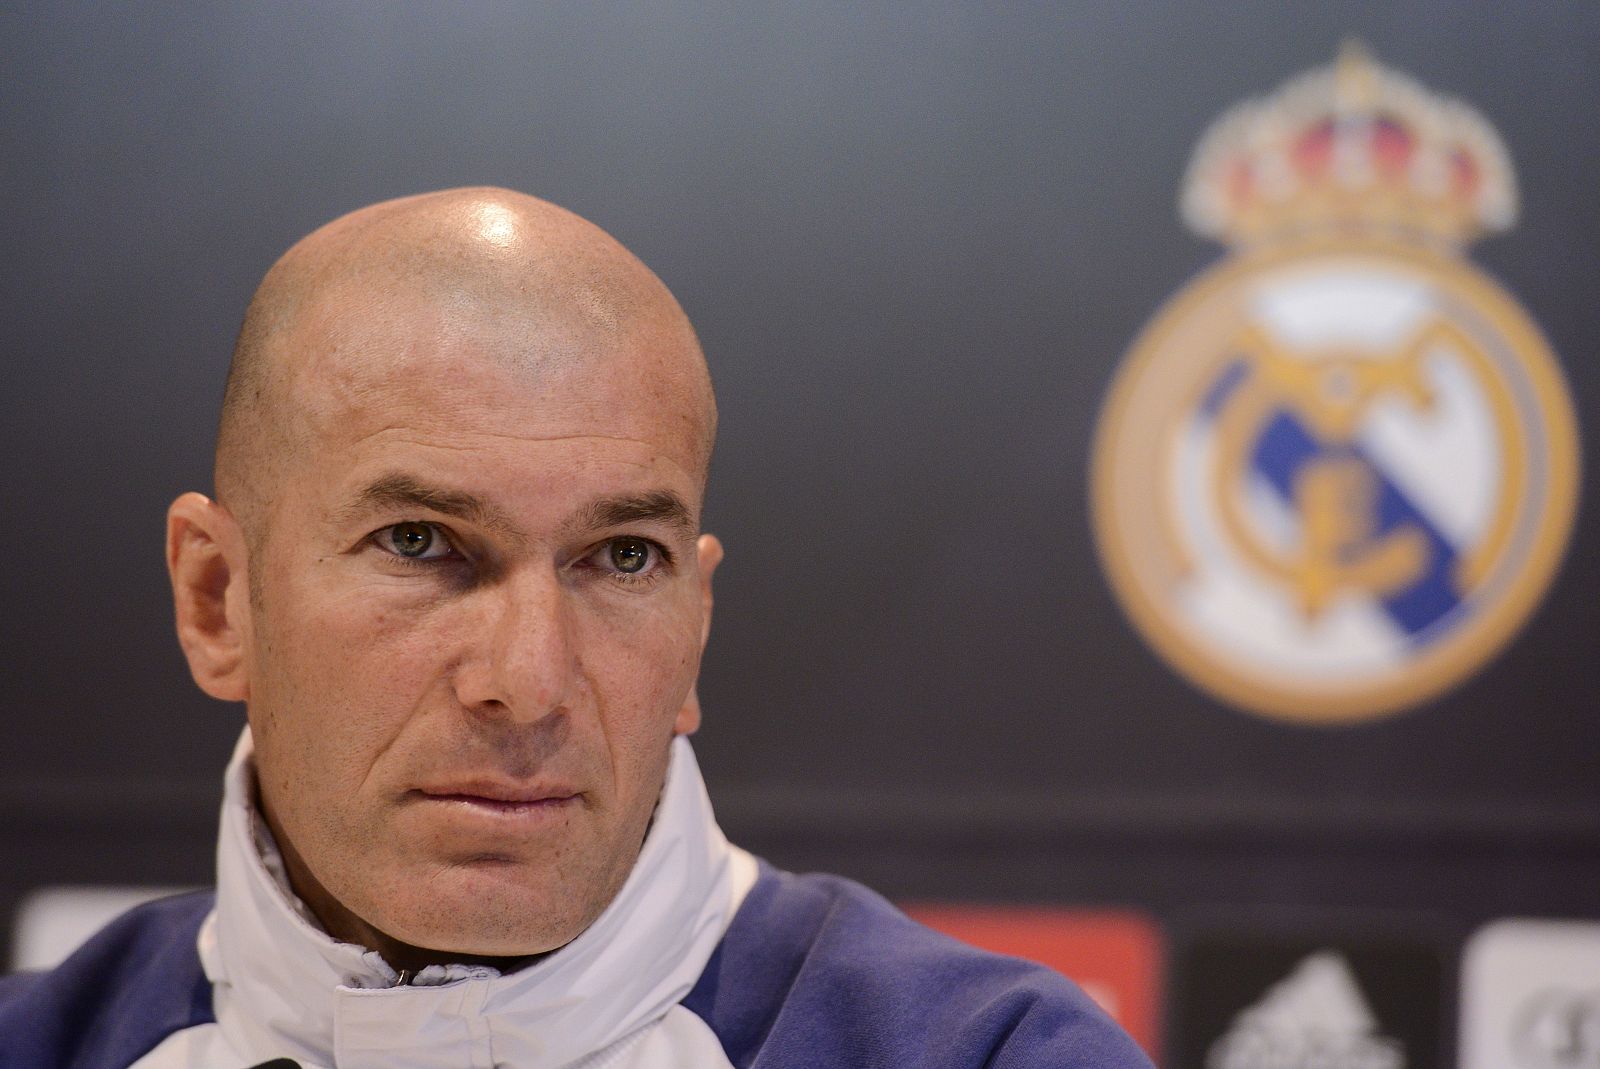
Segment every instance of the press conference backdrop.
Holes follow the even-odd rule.
[[[1593,1065],[1600,982],[1600,671],[1596,664],[1599,535],[1583,445],[1598,412],[1600,14],[1577,6],[1393,4],[684,5],[13,5],[0,14],[5,238],[0,436],[9,519],[0,629],[0,916],[42,887],[208,883],[218,777],[243,715],[195,692],[174,644],[161,553],[163,508],[181,490],[208,487],[213,424],[233,335],[254,282],[283,248],[322,221],[370,201],[439,187],[492,182],[540,194],[595,220],[640,254],[677,293],[699,329],[718,385],[723,420],[706,521],[728,546],[701,691],[707,719],[696,745],[729,836],[784,866],[857,876],[951,931],[1075,971],[1170,1066],[1302,1065],[1314,1027],[1344,1065]]]

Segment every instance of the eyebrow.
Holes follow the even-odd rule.
[[[690,510],[676,493],[666,490],[658,490],[635,496],[623,496],[600,499],[590,504],[580,512],[575,520],[575,525],[583,529],[602,529],[642,522],[659,522],[676,529],[683,536],[692,536],[698,533],[698,526]]]
[[[405,474],[386,474],[365,486],[344,513],[351,516],[386,509],[420,508],[465,519],[479,526],[506,533],[515,533],[515,526],[504,512],[474,494],[431,486]]]
[[[350,516],[386,509],[419,508],[465,519],[475,525],[516,536],[520,531],[512,520],[496,506],[471,493],[431,486],[409,475],[394,473],[379,477],[362,489],[343,514]],[[691,511],[678,495],[668,490],[657,490],[637,495],[624,495],[599,499],[582,508],[567,526],[584,531],[602,529],[643,522],[662,522],[688,537],[698,533],[698,526]]]

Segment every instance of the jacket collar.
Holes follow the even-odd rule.
[[[429,966],[404,986],[378,953],[330,938],[288,889],[277,848],[253,805],[254,773],[250,732],[246,728],[227,771],[219,843],[217,908],[199,936],[202,962],[214,986],[214,1009],[228,1042],[249,1059],[289,1056],[313,1065],[351,1069],[455,1069],[513,1064],[531,1069],[556,1069],[623,1040],[661,1017],[690,991],[728,925],[753,876],[754,860],[730,847],[718,829],[689,742],[675,740],[661,798],[638,860],[619,894],[588,929],[566,946],[528,967],[505,976],[488,966]]]

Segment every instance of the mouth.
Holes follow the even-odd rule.
[[[490,816],[513,818],[537,818],[557,815],[577,805],[581,799],[581,792],[562,787],[529,787],[491,783],[471,783],[430,786],[415,789],[407,793],[412,800]]]

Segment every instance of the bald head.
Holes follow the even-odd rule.
[[[230,368],[217,444],[215,481],[218,498],[237,516],[253,543],[263,537],[262,518],[285,471],[315,446],[320,424],[340,418],[365,395],[400,377],[433,373],[431,338],[464,341],[482,360],[513,371],[522,389],[544,391],[555,381],[591,381],[594,376],[623,373],[642,379],[641,403],[660,406],[690,440],[701,480],[709,460],[716,418],[709,377],[694,332],[671,293],[645,265],[598,227],[548,202],[501,188],[464,188],[398,199],[364,208],[329,223],[294,245],[268,272],[247,309]],[[394,337],[396,324],[416,324],[416,345]]]

